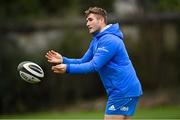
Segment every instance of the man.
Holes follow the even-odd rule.
[[[63,57],[58,53],[52,50],[46,53],[46,57],[50,63],[55,63],[58,65],[52,66],[52,71],[55,73],[70,73],[68,74],[75,73],[77,74],[84,73],[98,72],[100,76],[107,93],[108,99],[106,107],[105,115],[104,120],[119,120],[130,119],[134,112],[139,98],[142,94],[142,90],[140,82],[137,76],[133,66],[130,60],[123,41],[123,35],[120,29],[118,24],[111,24],[107,25],[107,14],[105,10],[101,8],[95,7],[91,7],[85,11],[86,17],[86,24],[89,30],[89,34],[93,34],[93,38],[87,51],[81,59],[75,59]]]

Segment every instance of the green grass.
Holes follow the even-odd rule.
[[[141,119],[180,119],[180,106],[170,106],[166,107],[162,106],[164,107],[147,108],[138,108],[137,112],[136,112],[134,117],[132,118]]]
[[[25,114],[7,115],[0,115],[0,119],[103,119],[104,114],[103,111],[90,111],[72,112],[54,112],[50,111],[52,112],[48,112],[32,113]],[[136,119],[149,119],[147,120],[154,119],[180,119],[180,106],[172,106],[170,107],[164,107],[146,108],[138,108],[133,118]]]

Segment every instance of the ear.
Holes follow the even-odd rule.
[[[100,15],[99,20],[103,23],[105,23],[105,21],[103,17],[101,16]]]

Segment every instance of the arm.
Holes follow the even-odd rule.
[[[116,36],[112,35],[106,35],[102,37],[99,42],[97,50],[91,61],[79,64],[67,64],[66,71],[69,73],[87,73],[99,71],[99,69],[101,69],[105,64],[109,62],[112,57],[113,57],[116,52],[117,49],[119,45],[119,42],[117,41],[121,40]]]
[[[86,62],[91,60],[92,58],[92,49],[91,45],[92,47],[92,41],[87,51],[81,59],[73,59],[65,57],[61,57],[63,56],[57,52],[53,50],[48,51],[45,56],[47,58],[48,62],[58,64],[62,63],[67,64],[78,64]]]
[[[63,57],[63,63],[66,64],[78,64],[90,61],[92,59],[92,55],[91,44],[89,48],[81,59],[73,59],[71,58]]]

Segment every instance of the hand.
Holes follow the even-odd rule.
[[[63,58],[62,55],[57,52],[53,50],[51,50],[47,52],[45,56],[48,60],[48,62],[52,63],[59,64],[63,62]]]
[[[56,73],[62,74],[67,72],[66,71],[67,65],[65,64],[57,64],[59,65],[52,66],[52,70],[55,74]]]

